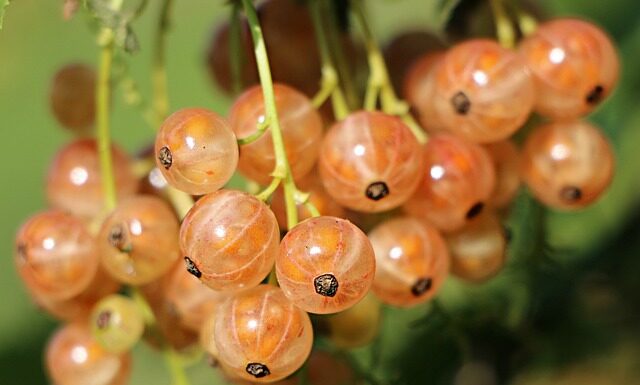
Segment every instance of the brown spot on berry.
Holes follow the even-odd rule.
[[[454,95],[451,99],[451,103],[455,111],[460,115],[466,115],[470,111],[471,105],[471,101],[464,92],[460,91]]]
[[[604,95],[604,87],[600,85],[596,85],[587,95],[586,98],[586,102],[589,104],[594,105],[598,103],[603,99]]]
[[[314,287],[317,294],[328,297],[333,297],[336,295],[339,285],[338,281],[334,275],[330,274],[324,274],[319,276],[314,279]]]
[[[389,189],[386,183],[381,181],[377,181],[379,182],[374,182],[369,185],[366,189],[365,193],[366,197],[372,200],[376,201],[380,200],[385,197],[390,193]]]
[[[107,310],[102,310],[98,315],[96,319],[96,326],[100,329],[106,329],[108,326],[112,315],[111,311]]]
[[[184,258],[186,266],[187,271],[191,274],[198,278],[201,278],[202,274],[195,264],[190,258],[185,256]]]
[[[256,378],[261,378],[266,376],[270,374],[270,371],[266,365],[259,363],[249,363],[246,367],[246,372],[250,374]]]
[[[432,279],[430,278],[419,278],[414,284],[411,288],[411,293],[416,297],[420,296],[429,290],[432,286]]]
[[[472,206],[468,211],[466,215],[466,219],[471,219],[478,216],[483,210],[484,206],[484,203],[480,202],[478,202]]]
[[[158,155],[158,159],[163,166],[167,170],[171,167],[172,163],[172,154],[170,150],[166,145],[159,150]]]
[[[560,198],[564,201],[571,203],[577,202],[577,201],[581,199],[582,195],[582,192],[580,188],[573,186],[567,186],[563,188],[562,188],[560,192]]]

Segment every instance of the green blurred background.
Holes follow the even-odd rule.
[[[524,384],[640,384],[638,331],[640,323],[640,158],[637,150],[640,144],[640,10],[638,0],[547,0],[538,2],[551,15],[579,15],[601,24],[619,44],[624,73],[616,93],[590,120],[600,125],[616,146],[618,168],[612,188],[596,206],[577,214],[549,213],[545,218],[547,238],[544,251],[535,241],[539,228],[535,226],[536,207],[523,196],[514,210],[512,258],[529,268],[525,279],[508,271],[485,286],[468,286],[451,279],[440,299],[446,312],[430,312],[423,328],[409,327],[426,314],[424,309],[409,311],[387,311],[383,335],[376,345],[384,350],[374,371],[383,378],[403,378],[392,383],[454,383],[475,364],[489,368],[500,383],[511,380],[516,372],[541,380],[516,380]],[[47,384],[42,369],[42,348],[55,323],[32,306],[13,268],[13,239],[15,230],[26,217],[44,208],[43,175],[55,151],[71,137],[58,127],[49,112],[47,100],[49,82],[56,69],[73,60],[96,64],[97,50],[83,14],[67,23],[61,17],[61,0],[14,0],[8,8],[0,38],[0,121],[3,159],[0,164],[0,296],[0,384]],[[225,113],[230,102],[212,85],[205,70],[203,52],[215,24],[229,15],[221,0],[176,0],[167,58],[171,110],[187,106],[203,106]],[[440,0],[369,0],[373,26],[383,42],[404,29],[441,28]],[[117,93],[113,110],[113,137],[131,152],[150,142],[153,135],[137,110],[125,105]],[[153,20],[158,13],[159,2],[153,0],[135,27],[142,50],[127,61],[143,95],[149,95],[150,44]],[[135,353],[133,384],[170,384],[159,355],[142,346]],[[217,376],[202,364],[191,371],[195,385],[216,383]],[[472,355],[460,354],[459,339],[471,341]],[[483,385],[480,375],[471,376],[476,380],[456,384]],[[372,349],[364,349],[356,356],[367,357]],[[524,255],[535,254],[533,259],[523,261]],[[455,322],[445,320],[453,313]]]

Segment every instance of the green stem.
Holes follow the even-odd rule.
[[[292,228],[298,223],[298,217],[294,195],[297,190],[291,172],[288,160],[286,155],[283,138],[275,102],[275,98],[273,85],[265,43],[256,10],[251,0],[242,0],[245,12],[250,28],[253,41],[256,60],[263,93],[266,119],[269,123],[269,127],[271,132],[276,163],[272,176],[282,180],[286,210],[288,227]]]
[[[172,349],[166,349],[163,351],[167,367],[171,374],[172,381],[172,385],[190,385],[189,381],[184,370],[184,366],[178,354]]]
[[[164,119],[168,114],[169,108],[166,67],[165,62],[165,53],[166,37],[170,22],[168,22],[173,0],[164,0],[162,6],[155,33],[155,38],[153,56],[152,74],[153,94],[153,106],[156,123],[158,129]]]
[[[427,140],[427,135],[421,128],[410,113],[408,105],[397,97],[391,83],[386,65],[381,51],[374,37],[364,12],[364,8],[362,4],[362,0],[351,0],[352,8],[364,36],[370,70],[370,75],[366,92],[365,103],[365,109],[371,110],[375,109],[377,100],[379,95],[382,109],[385,113],[396,115],[400,117],[410,129],[420,144],[424,144]]]
[[[515,45],[515,33],[513,25],[506,12],[502,0],[490,0],[490,3],[494,17],[497,38],[501,45],[506,48],[513,48]]]
[[[117,199],[112,159],[110,131],[110,125],[111,75],[111,70],[114,48],[112,40],[101,47],[98,79],[96,92],[97,130],[97,142],[105,205],[106,210],[110,211],[115,208]]]
[[[256,195],[257,198],[262,201],[265,202],[272,196],[275,191],[279,186],[280,185],[282,180],[279,178],[273,178],[270,184],[263,190],[257,194]]]
[[[313,0],[310,5],[310,9],[315,31],[316,38],[322,62],[322,85],[321,89],[313,100],[313,103],[316,108],[320,107],[329,96],[331,96],[334,113],[337,119],[342,119],[348,115],[349,109],[340,82],[331,54],[322,17],[322,11],[321,7],[326,4],[326,0]]]
[[[258,122],[257,130],[253,133],[245,138],[237,139],[237,142],[239,146],[246,145],[254,142],[260,138],[265,132],[268,128],[269,127],[269,123],[267,119]]]
[[[535,32],[538,26],[538,22],[534,16],[528,12],[524,10],[521,4],[516,3],[512,2],[507,3],[515,14],[517,19],[518,27],[523,36],[529,36]]]

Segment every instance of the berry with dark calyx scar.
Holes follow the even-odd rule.
[[[120,354],[129,351],[140,339],[144,330],[144,320],[141,312],[137,304],[130,299],[121,295],[111,295],[104,298],[97,303],[94,308],[90,319],[90,323],[93,336],[102,347],[107,351]]]

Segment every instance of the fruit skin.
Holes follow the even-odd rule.
[[[617,82],[620,69],[619,59],[615,48],[610,38],[598,27],[586,21],[565,18],[548,21],[539,25],[535,33],[523,40],[518,50],[530,69],[536,82],[537,94],[535,110],[542,115],[557,120],[568,120],[586,115],[611,93]]]
[[[227,183],[235,171],[238,161],[238,148],[236,139],[226,119],[211,111],[201,108],[185,108],[175,112],[164,121],[156,137],[155,146],[156,164],[169,184],[178,189],[193,195],[200,195],[213,192],[217,190]]]
[[[58,385],[122,385],[128,382],[131,369],[131,358],[129,354],[119,355],[105,351],[92,336],[86,322],[74,322],[63,326],[57,330],[48,343],[45,354],[45,364],[50,378]]]
[[[286,153],[294,179],[298,179],[309,173],[313,168],[319,154],[319,144],[322,139],[323,129],[321,116],[313,106],[310,99],[300,92],[288,86],[275,83],[274,88],[274,97]],[[243,175],[264,185],[269,184],[276,162],[271,133],[269,129],[257,140],[241,147],[238,168]],[[245,138],[256,132],[260,123],[265,120],[265,111],[262,87],[256,86],[249,89],[239,96],[231,108],[229,115],[229,121],[232,129],[238,138]]]
[[[405,99],[410,105],[414,114],[416,115],[421,125],[427,132],[432,133],[444,130],[442,122],[438,121],[437,116],[434,110],[434,105],[432,96],[434,92],[435,80],[434,70],[445,56],[446,51],[440,50],[431,52],[417,58],[409,68],[405,77],[402,90]]]
[[[138,306],[130,298],[114,294],[104,298],[97,303],[92,312],[90,320],[92,335],[101,346],[107,351],[118,354],[125,353],[133,348],[133,347],[140,339],[144,330],[144,320],[141,312]]]
[[[280,245],[280,251],[276,259],[276,271],[278,281],[285,295],[297,306],[311,313],[324,314],[340,312],[358,303],[368,292],[373,280],[375,269],[375,258],[371,244],[364,233],[349,221],[335,217],[322,216],[304,220],[286,234]]]
[[[495,184],[495,171],[492,163],[487,153],[481,146],[449,134],[437,134],[431,136],[424,148],[423,155],[423,163],[425,167],[419,186],[413,196],[403,207],[405,212],[409,215],[424,219],[436,226],[440,230],[446,232],[453,231],[460,228],[471,219],[480,213],[493,192]]]
[[[308,314],[295,306],[288,300],[280,289],[271,285],[260,285],[251,289],[239,292],[227,299],[218,309],[215,324],[215,339],[219,352],[219,359],[234,375],[243,379],[261,383],[277,381],[288,376],[301,367],[310,354],[313,340],[313,330]]]
[[[319,168],[322,180],[326,190],[338,203],[348,208],[369,213],[389,210],[399,206],[409,198],[418,185],[422,166],[419,144],[409,129],[399,118],[379,112],[359,111],[351,114],[346,118],[336,124],[327,132],[323,141],[319,161]]]
[[[66,145],[56,154],[49,167],[46,179],[46,195],[48,202],[51,207],[65,210],[86,219],[90,219],[101,213],[104,208],[104,195],[96,141],[92,139],[78,139]],[[118,201],[134,195],[138,188],[138,181],[132,171],[131,159],[119,147],[112,145],[111,152],[116,190]]]
[[[407,217],[398,217],[385,222],[378,226],[369,233],[369,238],[374,249],[376,258],[376,272],[372,289],[376,296],[386,303],[397,307],[410,307],[428,301],[436,294],[449,273],[449,257],[446,245],[440,233],[431,225],[415,218]]]
[[[484,146],[494,165],[496,172],[496,182],[495,187],[489,202],[490,205],[496,208],[506,208],[512,202],[516,195],[521,184],[520,171],[520,153],[518,148],[513,141],[506,140],[489,144]]]
[[[371,343],[377,336],[381,325],[382,315],[381,303],[371,291],[358,303],[352,307],[341,312],[332,315],[326,318],[326,322],[329,330],[329,338],[335,346],[344,349],[352,349],[362,347]]]
[[[187,269],[203,283],[214,290],[229,291],[250,288],[259,284],[271,270],[278,251],[279,229],[274,215],[265,204],[252,195],[237,190],[220,190],[199,199],[184,219],[180,231],[180,245],[187,264]]]
[[[526,184],[536,197],[546,205],[561,210],[575,210],[586,206],[597,200],[611,183],[615,164],[613,151],[607,139],[595,126],[583,121],[559,122],[546,124],[535,129],[529,136],[524,145],[521,164],[521,174]]]
[[[103,223],[98,236],[98,243],[102,265],[108,273],[121,282],[132,285],[142,285],[157,279],[169,270],[180,255],[178,239],[179,224],[174,212],[162,199],[152,196],[137,196],[121,202]]]
[[[83,221],[72,215],[59,210],[50,210],[34,215],[25,222],[17,233],[15,241],[15,255],[14,259],[18,272],[28,289],[38,297],[47,302],[67,300],[79,294],[88,287],[98,268],[97,248],[95,239],[88,231]]]
[[[503,48],[496,42],[491,40],[475,39],[457,45],[449,50],[433,70],[433,86],[424,98],[432,104],[433,117],[422,111],[421,119],[428,121],[433,119],[449,131],[468,140],[480,143],[488,143],[506,139],[514,133],[524,124],[533,108],[535,97],[534,81],[524,61],[516,52]]]
[[[87,65],[80,63],[73,63],[64,66],[57,71],[54,76],[50,88],[49,97],[50,107],[54,116],[61,125],[80,134],[88,133],[93,125],[95,120],[95,104],[96,74],[93,68]]]
[[[451,259],[451,270],[452,274],[466,281],[477,283],[482,283],[492,278],[502,270],[506,261],[506,249],[507,245],[504,228],[494,213],[485,213],[461,229],[446,236]]]

